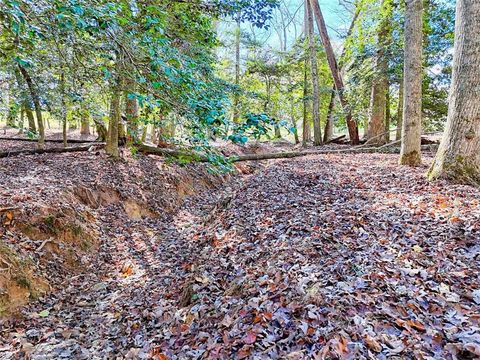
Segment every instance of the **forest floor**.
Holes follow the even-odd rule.
[[[67,359],[244,359],[474,359],[480,357],[480,190],[467,186],[425,181],[426,166],[414,169],[397,166],[397,155],[378,154],[316,155],[290,160],[275,160],[256,165],[241,165],[239,176],[212,176],[196,166],[176,168],[147,155],[114,163],[95,153],[6,158],[0,161],[2,199],[10,199],[23,210],[19,218],[36,212],[31,204],[48,203],[49,208],[67,207],[66,201],[75,201],[75,212],[94,219],[94,228],[88,230],[98,234],[93,253],[80,252],[74,277],[66,264],[55,265],[59,258],[51,255],[41,268],[53,291],[24,307],[19,316],[0,320],[0,358]],[[33,242],[7,229],[1,238],[18,251],[33,253],[34,262],[56,251],[45,237]],[[66,189],[101,188],[108,183],[116,191],[100,194],[72,191],[77,197],[59,196]],[[44,220],[44,229],[52,232],[60,223]],[[180,184],[189,178],[187,187]]]

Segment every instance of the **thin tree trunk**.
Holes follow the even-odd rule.
[[[61,93],[62,118],[62,130],[63,144],[65,148],[66,148],[68,144],[67,141],[67,123],[68,117],[67,119],[68,113],[65,90],[65,77],[63,72],[62,72],[60,81]]]
[[[403,165],[416,166],[421,165],[421,142],[422,120],[422,49],[423,27],[423,0],[407,0],[405,14],[405,31],[404,98],[404,106],[401,153],[399,163]]]
[[[24,131],[24,127],[25,109],[23,105],[21,107],[20,113],[20,117],[19,132],[17,133],[22,134]]]
[[[386,51],[388,34],[388,23],[390,20],[388,16],[384,16],[381,21],[380,28],[378,34],[378,40],[375,72],[372,88],[370,106],[370,112],[367,135],[366,138],[367,140],[375,138],[374,145],[383,145],[385,142],[385,137],[379,136],[381,134],[385,132],[386,100],[386,96],[388,84],[388,63],[386,55]],[[386,6],[388,0],[382,0],[382,7]]]
[[[332,94],[327,114],[324,138],[325,142],[329,141],[333,136],[334,129],[333,116],[333,111],[335,106],[336,88],[334,83],[332,87]],[[348,30],[346,35],[346,39],[350,38],[351,34],[352,34],[355,27],[356,22],[360,14],[361,7],[360,7],[358,1],[355,5],[355,12]],[[343,64],[343,60],[345,56],[346,51],[346,47],[344,45],[342,52],[340,56],[338,65],[340,73],[342,72]]]
[[[402,127],[403,121],[403,112],[404,92],[404,82],[403,73],[399,83],[399,96],[398,103],[397,118],[396,139],[397,140],[401,140]]]
[[[27,71],[22,65],[18,64],[19,69],[29,89],[31,95],[35,110],[38,124],[39,136],[38,142],[38,146],[41,150],[45,148],[45,132],[40,101],[37,90],[34,85],[32,79]]]
[[[145,125],[143,128],[142,133],[141,142],[144,143],[146,141],[148,132],[148,126]]]
[[[311,129],[309,120],[308,116],[309,102],[309,92],[308,71],[308,67],[307,44],[307,26],[308,22],[307,5],[308,0],[304,0],[304,9],[305,7],[304,16],[304,30],[303,28],[304,38],[304,64],[303,95],[303,112],[302,135],[302,146],[306,147],[309,142],[311,142]]]
[[[28,125],[28,130],[31,132],[36,133],[36,128],[35,119],[32,111],[27,101],[26,101],[24,106],[25,108],[25,112],[27,117]]]
[[[235,83],[236,87],[234,95],[233,112],[233,123],[239,123],[240,119],[239,103],[240,101],[239,93],[240,81],[240,57],[241,35],[241,12],[237,13],[236,24],[237,24],[235,32]]]
[[[358,124],[353,119],[350,107],[344,93],[344,85],[341,73],[340,73],[327,30],[321,9],[317,0],[306,0],[311,3],[317,24],[327,57],[328,62],[340,100],[346,116],[346,120],[350,138],[352,145],[358,145],[359,143]]]
[[[308,62],[305,58],[304,65],[304,73],[303,96],[303,126],[302,147],[306,147],[311,140],[311,129],[309,120],[308,115],[309,102],[308,98],[309,94],[308,81]]]
[[[81,121],[81,135],[85,137],[87,137],[90,135],[89,116],[90,115],[87,109],[86,109],[82,106],[81,111],[80,109]]]
[[[333,111],[335,104],[335,99],[336,95],[335,92],[335,88],[334,88],[331,94],[331,96],[327,113],[327,117],[325,125],[324,136],[324,142],[326,143],[333,138],[334,129],[333,116]]]
[[[127,125],[127,143],[132,144],[138,140],[138,103],[137,99],[129,94],[134,92],[134,82],[130,79],[127,80],[126,85],[127,90],[125,96],[125,110]]]
[[[480,44],[479,40],[480,28],[480,2],[476,0],[457,0],[453,72],[449,106],[449,113],[445,132],[438,152],[429,173],[429,178],[433,179],[441,177],[448,178],[462,182],[480,185]]]
[[[309,43],[310,58],[311,68],[311,72],[313,88],[313,110],[314,140],[314,145],[317,146],[322,145],[323,141],[322,137],[320,119],[320,94],[318,72],[318,68],[316,46],[314,27],[314,22],[312,10],[310,4],[308,0],[306,0],[305,3],[306,10],[308,23],[307,24],[307,31]]]
[[[97,134],[97,141],[101,141],[102,142],[107,141],[108,135],[108,131],[105,125],[101,119],[95,118],[94,117],[94,122]]]
[[[391,105],[390,100],[390,88],[388,84],[387,85],[386,97],[386,101],[385,126],[385,132],[386,134],[385,139],[385,143],[389,143],[391,139],[390,134],[391,115],[391,111],[390,106]]]
[[[116,72],[114,82],[112,88],[111,100],[110,105],[110,115],[106,147],[106,153],[111,156],[115,158],[119,158],[119,128],[121,117],[120,108],[121,86],[121,75],[120,73],[122,69],[121,63],[121,59],[117,59]]]
[[[274,128],[275,134],[275,138],[278,139],[282,138],[281,133],[281,131],[279,125],[275,125]]]
[[[293,99],[291,99],[291,117],[292,127],[294,132],[294,136],[295,144],[299,144],[300,142],[298,132],[297,121],[295,117],[295,105]]]

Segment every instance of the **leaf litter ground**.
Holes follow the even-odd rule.
[[[2,322],[0,358],[28,357],[42,359],[102,359],[107,358],[208,359],[474,359],[480,356],[480,191],[471,187],[440,182],[428,183],[423,177],[427,167],[412,169],[396,166],[396,155],[316,155],[296,160],[272,161],[256,173],[233,179],[218,188],[187,198],[179,211],[156,218],[125,220],[116,204],[98,211],[102,237],[98,257],[87,272],[66,280],[57,290],[23,310],[24,318]]]

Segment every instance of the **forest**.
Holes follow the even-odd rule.
[[[0,359],[450,359],[480,359],[480,0],[0,0]]]

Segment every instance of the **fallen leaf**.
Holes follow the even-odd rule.
[[[250,345],[255,343],[257,338],[257,334],[253,331],[248,331],[246,335],[244,336],[243,341],[245,344]]]
[[[44,318],[48,317],[50,313],[49,312],[48,310],[45,310],[41,311],[39,314],[38,312],[38,316]]]
[[[382,350],[382,346],[381,345],[377,340],[372,337],[368,335],[366,335],[365,339],[364,339],[367,346],[372,350],[376,352],[380,352]]]

